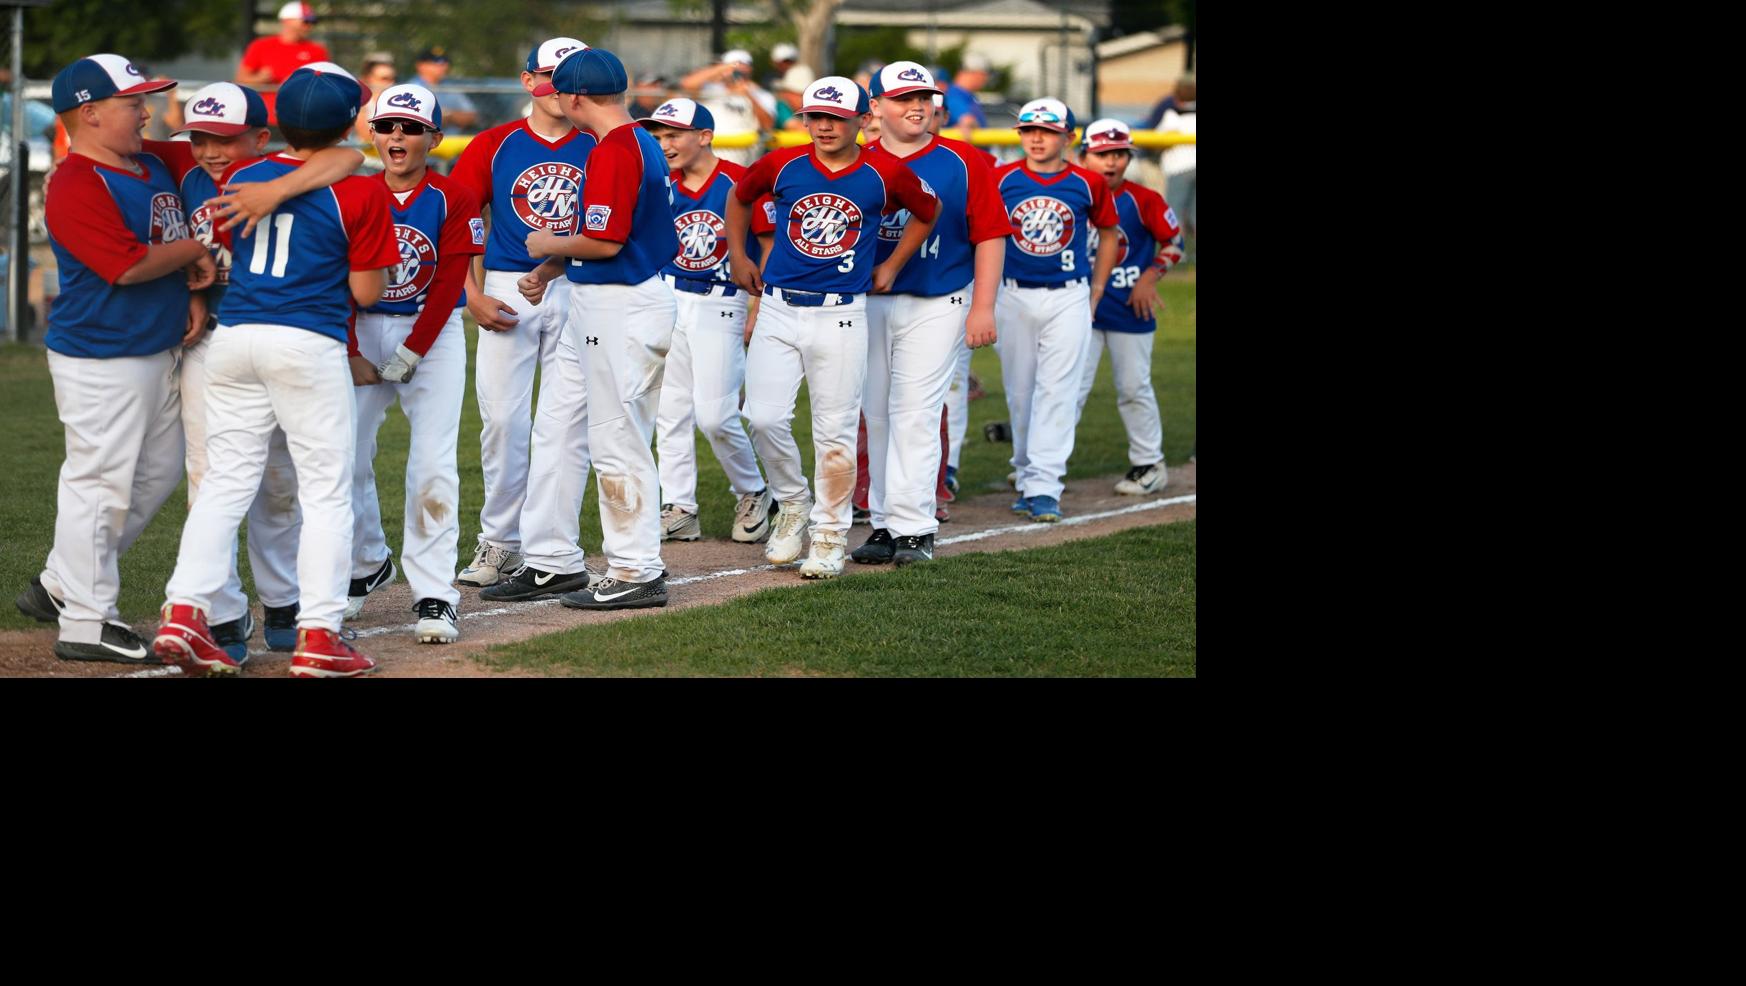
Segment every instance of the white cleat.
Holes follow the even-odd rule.
[[[810,556],[800,569],[801,577],[811,579],[825,579],[837,577],[843,573],[847,540],[845,534],[829,531],[815,531],[811,536]]]
[[[701,527],[698,515],[672,504],[665,504],[662,509],[661,515],[662,541],[676,540],[681,541],[697,541],[701,536]]]
[[[734,541],[744,543],[756,543],[768,537],[778,510],[773,495],[766,489],[740,496],[736,507],[734,524],[731,535]]]
[[[418,642],[425,643],[445,644],[455,642],[459,636],[456,611],[450,603],[434,598],[427,598],[419,601],[415,607],[420,617],[415,632]]]
[[[809,498],[792,502],[784,502],[779,505],[778,513],[765,550],[767,560],[774,564],[787,564],[799,557],[802,547],[802,532],[812,505]]]
[[[460,572],[456,579],[457,583],[481,587],[494,585],[503,580],[514,576],[525,564],[521,553],[505,548],[498,547],[480,538],[472,562]]]
[[[1126,495],[1142,495],[1154,493],[1164,489],[1167,483],[1167,472],[1164,462],[1160,462],[1146,466],[1136,466],[1130,469],[1123,480],[1117,482],[1113,488],[1116,493]]]

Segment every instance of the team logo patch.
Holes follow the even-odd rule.
[[[819,90],[815,94],[818,98],[836,102],[840,102],[845,99],[845,95],[834,86],[829,86]]]
[[[1116,260],[1115,266],[1122,266],[1128,258],[1130,247],[1129,239],[1124,229],[1119,226],[1116,229],[1120,252]],[[1088,240],[1087,249],[1090,256],[1095,258],[1101,241],[1100,230],[1094,226],[1088,232]]]
[[[396,223],[395,232],[401,261],[394,269],[382,298],[384,302],[404,301],[425,294],[433,280],[437,257],[434,243],[417,227]]]
[[[579,194],[583,176],[582,170],[566,163],[551,162],[535,165],[522,172],[511,186],[511,207],[526,226],[535,229],[544,229],[559,235],[570,235],[576,231]]]
[[[805,256],[818,259],[835,258],[852,249],[859,238],[864,217],[859,207],[852,200],[829,194],[816,194],[802,197],[792,206],[788,222],[788,236],[793,246]]]
[[[774,226],[776,218],[774,202],[770,200],[766,200],[763,204],[766,220]]]
[[[473,245],[484,245],[485,241],[485,226],[482,218],[473,218],[469,220],[469,227]]]
[[[613,207],[604,204],[588,205],[586,212],[586,229],[593,231],[606,231]]]
[[[231,262],[231,253],[221,242],[215,242],[214,225],[216,207],[202,205],[194,210],[187,220],[191,236],[208,247],[213,256],[217,270],[217,284],[228,284]]]
[[[1165,216],[1167,223],[1171,226],[1180,229],[1181,225],[1173,208],[1167,206]]]
[[[680,248],[674,262],[682,269],[701,272],[713,269],[727,258],[728,250],[725,223],[722,217],[710,210],[694,210],[677,217],[674,222]]]
[[[420,101],[413,92],[403,91],[388,100],[388,106],[416,110],[421,110]]]
[[[222,115],[225,111],[225,105],[216,98],[210,96],[202,99],[189,108],[190,112],[198,115],[215,116]]]
[[[898,74],[897,78],[904,81],[923,82],[927,81],[926,78],[919,69],[912,67],[904,70]]]
[[[881,241],[895,243],[900,239],[905,226],[912,214],[906,209],[901,209],[897,212],[883,217],[878,230],[878,236]]]
[[[1019,203],[1011,212],[1010,219],[1019,232],[1014,241],[1023,252],[1037,256],[1051,256],[1058,253],[1072,241],[1074,230],[1074,217],[1071,209],[1058,199],[1046,196],[1034,196]]]
[[[173,193],[161,192],[154,195],[151,201],[149,241],[154,244],[170,243],[188,238],[189,233],[180,197]]]

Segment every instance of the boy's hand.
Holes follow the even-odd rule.
[[[411,379],[422,356],[410,350],[404,344],[397,346],[395,354],[378,367],[380,374],[380,380],[395,383],[406,383]]]
[[[185,269],[187,277],[187,286],[190,291],[200,291],[212,285],[216,279],[216,265],[210,252],[202,250],[200,256]]]
[[[730,275],[733,283],[756,299],[762,296],[764,286],[758,266],[750,263],[743,253],[730,259]]]
[[[743,329],[743,340],[745,345],[749,346],[753,333],[754,328],[760,309],[761,296],[754,296],[748,304]]]
[[[972,349],[995,343],[997,335],[993,312],[983,311],[973,307],[966,319],[966,345]]]
[[[204,294],[191,294],[187,325],[181,343],[184,348],[195,345],[202,337],[208,329],[208,301]]]
[[[1104,287],[1100,285],[1092,288],[1090,295],[1090,308],[1094,315],[1099,305],[1104,293]]]
[[[518,289],[524,298],[531,304],[538,305],[545,294],[546,287],[546,281],[540,277],[537,269],[522,276],[517,282]]]
[[[480,294],[469,296],[467,302],[468,311],[481,329],[498,332],[513,330],[518,326],[519,316],[516,310],[496,298]]]
[[[354,386],[376,385],[382,382],[375,366],[370,363],[367,358],[357,355],[348,358]]]
[[[242,224],[241,235],[245,237],[252,234],[259,220],[272,213],[285,199],[284,195],[276,191],[274,182],[248,182],[228,185],[225,193],[209,200],[204,204],[216,206],[215,223],[220,220],[229,220],[215,228],[219,231],[229,231]]]
[[[1150,320],[1154,318],[1154,310],[1162,310],[1163,304],[1157,297],[1155,288],[1161,274],[1156,268],[1148,267],[1134,283],[1130,297],[1129,306],[1137,317]]]
[[[556,245],[561,238],[547,230],[541,229],[529,233],[525,240],[525,245],[530,257],[537,259],[548,257],[553,255]]]
[[[888,262],[876,265],[872,273],[872,293],[881,294],[889,292],[897,274],[897,270]]]

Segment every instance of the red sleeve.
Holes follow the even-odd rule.
[[[1100,228],[1107,228],[1119,225],[1120,219],[1114,204],[1113,196],[1104,177],[1087,169],[1080,169],[1092,194],[1090,217],[1093,226]]]
[[[400,264],[400,254],[394,233],[387,189],[383,182],[356,176],[348,176],[331,187],[340,205],[343,223],[348,234],[350,270],[355,271],[390,268]]]
[[[925,222],[931,221],[936,217],[938,209],[938,198],[923,185],[921,180],[907,165],[888,158],[890,166],[882,166],[880,170],[887,183],[887,200],[884,210],[884,214],[892,214],[902,209],[908,209],[912,215]]]
[[[1141,197],[1139,213],[1142,223],[1161,245],[1179,235],[1181,231],[1175,220],[1174,212],[1170,209],[1162,196],[1154,194]]]
[[[632,217],[637,205],[641,188],[642,170],[639,154],[633,154],[619,142],[600,143],[590,154],[586,169],[582,199],[583,223],[581,234],[589,238],[624,243],[630,237]]]
[[[494,128],[476,136],[470,141],[457,160],[448,177],[452,185],[458,183],[470,193],[481,209],[492,201],[492,188],[490,167],[492,158],[507,135],[507,131]]]
[[[199,166],[193,155],[191,141],[168,141],[144,140],[142,150],[156,155],[164,161],[170,169],[173,181],[178,187],[186,175]],[[198,207],[199,203],[184,203],[190,209]]]
[[[779,167],[778,158],[786,160],[794,156],[771,153],[759,158],[736,184],[734,190],[734,195],[743,204],[751,206],[758,198],[771,194],[776,173]]]
[[[245,69],[256,70],[267,66],[263,60],[264,45],[270,39],[266,38],[257,38],[248,45],[243,54],[240,66]]]
[[[358,313],[355,300],[350,300],[347,321],[347,349],[348,357],[362,356],[355,330],[356,317]]]
[[[775,207],[773,197],[767,194],[759,198],[752,206],[752,216],[750,228],[750,233],[754,236],[770,234],[775,231],[774,211]]]
[[[45,221],[51,237],[83,264],[111,284],[147,255],[148,249],[127,226],[113,198],[93,165],[84,159],[70,156],[55,173],[46,192]]]
[[[973,245],[987,240],[1005,238],[1016,232],[1011,224],[1008,212],[999,193],[993,168],[980,152],[958,155],[965,162],[968,184],[969,236]]]
[[[422,356],[426,354],[454,312],[464,290],[469,254],[441,252],[439,258],[434,280],[427,294],[423,309],[416,318],[413,328],[404,344],[408,349]]]

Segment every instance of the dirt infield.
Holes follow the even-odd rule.
[[[659,618],[661,612],[718,603],[765,588],[811,584],[797,577],[798,562],[773,568],[764,560],[762,546],[710,539],[691,543],[668,542],[662,550],[669,569],[670,601],[666,609],[596,613],[564,608],[555,599],[532,603],[495,604],[479,600],[477,588],[461,587],[461,640],[451,645],[420,645],[413,638],[412,598],[401,578],[373,595],[358,619],[347,625],[359,632],[358,647],[382,664],[376,677],[527,677],[527,672],[504,673],[482,665],[473,658],[489,647],[587,623],[623,619]],[[1034,524],[1009,512],[1012,491],[988,492],[950,504],[951,518],[938,533],[936,555],[943,557],[970,552],[1019,550],[1107,534],[1134,527],[1193,519],[1196,515],[1196,465],[1170,467],[1168,487],[1158,495],[1141,498],[1119,496],[1110,489],[1120,475],[1071,481],[1061,500],[1067,520],[1057,525]],[[52,656],[55,628],[46,625],[40,630],[0,631],[0,677],[178,677],[177,668],[60,661]],[[290,654],[267,651],[257,631],[244,677],[277,678],[287,675]],[[862,566],[849,562],[845,577],[869,571],[889,571],[889,566]],[[850,548],[864,541],[869,529],[861,525],[850,530]],[[135,630],[149,634],[153,626],[142,622]],[[589,566],[599,569],[601,560],[591,553]]]

